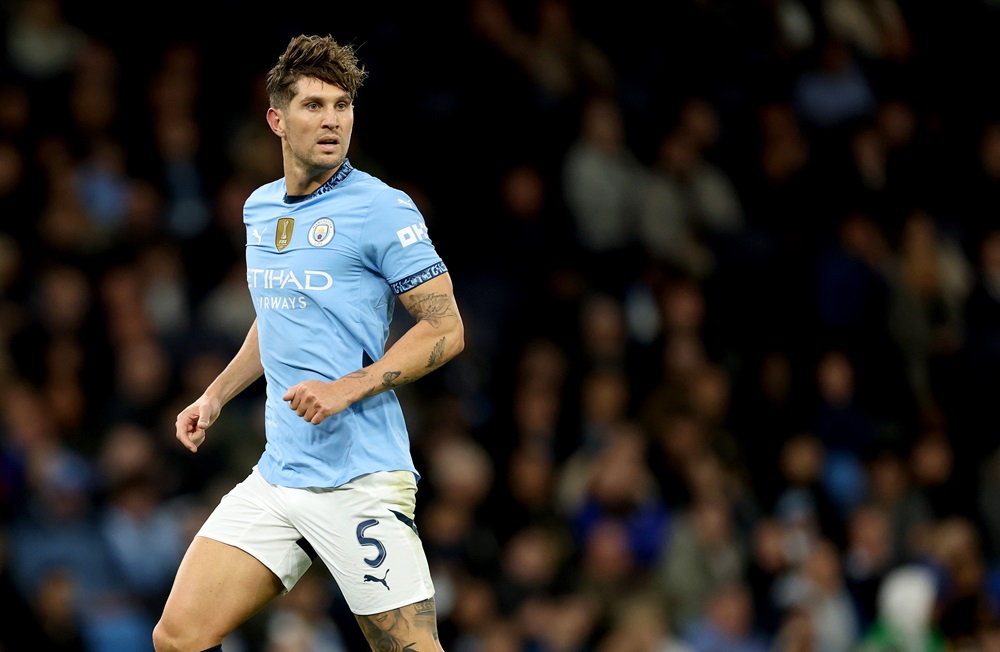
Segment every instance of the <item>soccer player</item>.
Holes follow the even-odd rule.
[[[293,38],[266,78],[268,124],[281,141],[284,177],[254,190],[245,203],[247,280],[257,315],[240,350],[204,393],[176,416],[176,438],[195,453],[225,404],[262,375],[266,380],[265,449],[247,478],[222,499],[189,546],[152,637],[157,651],[220,651],[223,639],[272,599],[291,589],[316,557],[331,571],[373,650],[443,650],[438,639],[433,584],[413,518],[418,473],[411,458],[408,434],[394,389],[441,367],[464,349],[464,330],[447,269],[429,238],[423,217],[409,196],[351,165],[347,157],[354,120],[354,98],[367,74],[352,49],[328,37],[302,35]],[[385,350],[396,297],[413,317],[413,325]]]

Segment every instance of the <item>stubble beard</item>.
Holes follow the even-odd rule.
[[[314,178],[338,168],[343,163],[346,158],[346,152],[339,152],[336,154],[320,154],[303,157],[299,156],[297,157],[303,166],[308,172],[309,178]]]

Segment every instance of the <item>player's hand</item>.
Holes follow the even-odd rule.
[[[317,380],[309,380],[290,387],[282,398],[289,403],[289,407],[305,420],[315,425],[319,424],[328,417],[345,409],[348,405],[338,393],[334,383]]]
[[[197,452],[198,448],[206,439],[206,429],[215,421],[221,409],[217,402],[209,398],[203,396],[179,413],[176,420],[176,437],[190,452]]]

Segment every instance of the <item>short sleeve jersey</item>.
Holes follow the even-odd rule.
[[[287,197],[284,178],[260,187],[245,202],[247,281],[257,316],[260,352],[266,384],[265,426],[267,443],[257,466],[265,479],[274,484],[292,487],[336,487],[367,473],[384,470],[409,470],[416,474],[411,455],[409,437],[396,394],[390,390],[358,401],[347,409],[315,426],[297,415],[282,398],[289,387],[312,378],[331,382],[382,357],[397,295],[447,271],[428,236],[424,218],[409,196],[345,162],[327,183],[306,197]]]

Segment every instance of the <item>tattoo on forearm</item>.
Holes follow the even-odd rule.
[[[365,393],[365,397],[370,397],[381,393],[407,384],[420,377],[418,376],[402,379],[400,371],[383,372],[381,384],[371,388]]]
[[[371,397],[386,391],[408,383],[410,379],[399,382],[398,380],[401,375],[400,371],[383,372],[381,384],[373,387],[365,393],[365,397]]]
[[[446,339],[442,337],[435,344],[428,359],[426,367],[432,369],[438,366],[443,358]]]
[[[444,317],[452,316],[451,307],[451,299],[449,295],[441,294],[419,294],[411,297],[408,309],[413,317],[419,321],[425,321],[435,328],[439,327]]]

